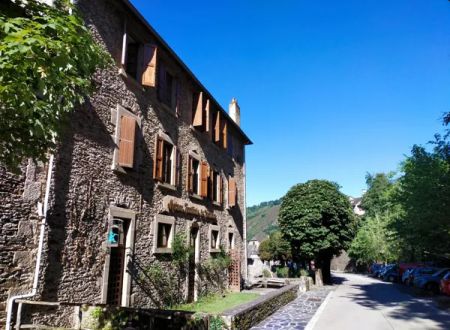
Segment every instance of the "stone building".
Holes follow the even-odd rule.
[[[0,167],[0,305],[0,322],[4,323],[6,304],[9,297],[31,292],[40,237],[40,223],[45,220],[42,257],[35,295],[31,300],[141,307],[160,307],[165,294],[146,280],[146,270],[157,263],[171,277],[176,270],[172,265],[173,244],[178,237],[184,237],[192,249],[189,265],[181,284],[183,299],[194,300],[205,291],[216,288],[199,274],[196,265],[206,262],[226,250],[233,259],[222,285],[231,290],[239,290],[242,278],[246,278],[245,167],[245,146],[252,143],[240,127],[240,108],[235,99],[229,104],[229,115],[166,43],[127,0],[78,0],[77,6],[96,39],[113,56],[116,66],[97,73],[94,78],[97,92],[71,114],[70,123],[54,156],[54,161],[47,164],[28,163],[19,175],[13,175]]]

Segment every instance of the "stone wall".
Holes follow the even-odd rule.
[[[35,264],[35,251],[37,247],[39,231],[39,217],[37,213],[37,203],[44,194],[45,172],[45,167],[36,165],[31,162],[21,167],[21,174],[14,174],[7,171],[4,167],[0,166],[0,324],[4,324],[6,320],[6,306],[8,297],[19,294],[29,293],[32,289],[33,275]]]
[[[277,290],[264,295],[257,299],[246,304],[241,305],[236,308],[227,311],[221,314],[227,325],[230,329],[246,330],[259,323],[283,306],[297,298],[298,288],[298,284],[291,284]]]
[[[187,233],[191,224],[196,221],[199,225],[201,253],[200,262],[209,259],[209,226],[212,222],[220,226],[222,246],[227,246],[227,229],[235,230],[235,248],[241,252],[242,273],[246,266],[246,257],[244,253],[244,146],[236,131],[229,127],[233,138],[234,152],[232,156],[212,142],[207,134],[195,130],[191,127],[193,92],[199,88],[198,84],[149,31],[123,5],[120,0],[79,0],[77,4],[86,22],[98,42],[109,51],[117,65],[97,73],[94,78],[96,93],[74,111],[57,150],[52,175],[48,221],[38,299],[46,301],[101,303],[106,261],[109,253],[106,243],[110,207],[114,205],[137,213],[132,261],[126,266],[133,279],[129,301],[130,306],[153,308],[159,301],[154,290],[149,290],[139,282],[145,268],[157,260],[167,266],[168,271],[173,271],[166,256],[153,255],[155,214],[166,213],[162,203],[164,196],[172,196],[207,207],[217,217],[215,221],[186,214],[169,214],[176,219],[175,232]],[[36,216],[32,209],[37,199],[29,200],[22,197],[25,178],[24,174],[17,177],[2,172],[2,199],[7,200],[2,205],[1,243],[2,287],[0,303],[4,303],[7,294],[4,288],[12,286],[19,282],[24,285],[30,282],[30,251],[35,248]],[[182,84],[180,115],[176,115],[158,101],[155,88],[144,88],[135,81],[118,73],[122,47],[123,30],[125,18],[133,34],[161,46],[158,50],[160,58]],[[223,206],[215,206],[211,202],[192,198],[186,189],[187,155],[192,150],[220,171],[224,177],[231,175],[236,179],[238,188],[237,207],[227,208],[227,193]],[[111,169],[115,144],[113,138],[115,127],[111,120],[112,112],[119,104],[139,118],[141,122],[136,146],[135,167],[122,173]],[[168,133],[182,154],[181,184],[173,190],[155,183],[152,177],[156,137],[161,132]]]

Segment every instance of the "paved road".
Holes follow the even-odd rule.
[[[335,274],[335,278],[342,283],[331,295],[315,323],[314,330],[341,330],[362,329],[366,330],[403,329],[450,329],[450,312],[438,309],[431,299],[413,297],[402,289],[399,284],[386,283],[363,275],[347,274]]]

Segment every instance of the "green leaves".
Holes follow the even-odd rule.
[[[338,186],[334,183],[323,180],[312,180],[302,184],[298,184],[291,188],[283,198],[278,219],[281,231],[284,237],[290,241],[293,248],[293,252],[297,257],[311,259],[321,255],[332,255],[347,247],[353,235],[354,223],[354,218],[348,198],[338,190]]]
[[[0,114],[2,119],[0,123],[0,162],[13,171],[23,160],[30,157],[36,160],[44,160],[46,153],[54,149],[68,115],[75,106],[83,102],[84,98],[92,92],[91,76],[97,69],[106,67],[111,61],[109,54],[96,44],[80,18],[76,14],[70,15],[64,10],[53,7],[32,0],[27,2],[17,1],[10,6],[24,6],[25,11],[18,10],[13,12],[22,12],[21,17],[0,14]]]

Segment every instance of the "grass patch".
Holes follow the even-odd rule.
[[[248,302],[254,300],[260,296],[259,294],[255,293],[251,293],[231,292],[233,293],[228,293],[223,296],[218,294],[214,295],[207,296],[200,299],[197,302],[175,306],[174,305],[173,309],[178,310],[182,310],[196,312],[200,312],[217,314],[229,309]]]

